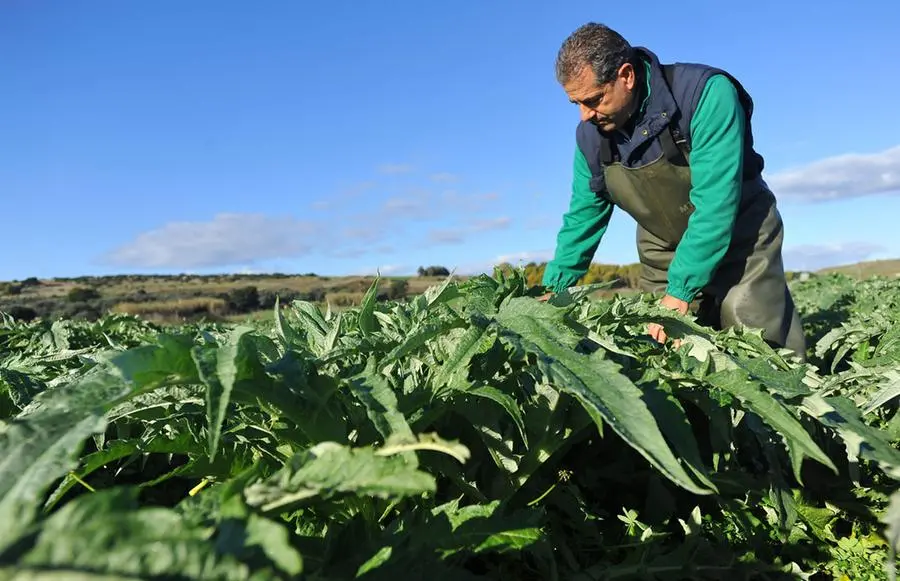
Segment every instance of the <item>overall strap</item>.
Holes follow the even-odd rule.
[[[689,149],[677,126],[670,124],[669,129],[662,131],[659,135],[659,141],[666,159],[671,163],[678,165],[688,165],[688,157]]]
[[[601,164],[605,166],[613,163],[619,161],[619,157],[618,150],[614,142],[610,138],[601,135],[600,140],[600,158]]]

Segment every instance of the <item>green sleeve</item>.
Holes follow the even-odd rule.
[[[743,161],[743,139],[745,127],[745,117],[736,89],[724,75],[714,75],[706,84],[691,123],[692,146],[690,160],[692,183],[690,197],[695,209],[689,220],[687,229],[677,248],[669,270],[667,292],[671,296],[690,302],[711,279],[728,249],[741,196]]]
[[[547,264],[543,277],[543,285],[553,292],[560,292],[576,284],[579,279],[586,274],[598,246],[607,228],[613,207],[611,202],[596,194],[590,188],[591,171],[580,148],[576,147],[571,198],[568,211],[563,215],[563,222],[557,236],[554,258]]]

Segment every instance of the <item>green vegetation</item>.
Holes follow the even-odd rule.
[[[598,287],[582,286],[543,303],[520,271],[498,270],[494,275],[446,281],[402,302],[381,297],[383,280],[366,289],[360,305],[335,312],[307,301],[273,305],[267,322],[241,325],[210,321],[168,325],[125,314],[105,314],[96,320],[18,321],[6,316],[0,326],[0,481],[0,579],[340,580],[593,579],[889,579],[900,530],[899,496],[900,281],[878,278],[861,283],[840,274],[793,283],[810,335],[809,364],[802,364],[771,348],[752,330],[713,332],[656,305],[652,297],[634,293],[598,297]],[[663,321],[683,346],[657,346],[643,332],[648,321]]]
[[[35,318],[95,321],[109,313],[133,314],[159,323],[178,323],[202,321],[235,322],[251,319],[269,318],[277,298],[282,305],[297,300],[311,302],[323,309],[341,309],[359,305],[376,277],[354,276],[330,277],[308,273],[300,275],[274,274],[181,275],[129,275],[44,279],[31,277],[22,281],[0,282],[0,310],[26,322]],[[381,301],[409,299],[420,294],[430,286],[440,283],[450,272],[445,266],[418,267],[418,275],[409,277],[383,277],[378,280],[377,300]],[[578,284],[608,283],[595,295],[603,297],[637,290],[640,265],[592,264]],[[839,272],[860,278],[876,275],[891,277],[900,275],[900,261],[876,261],[824,270],[820,274]],[[527,284],[532,286],[541,284],[546,263],[532,263],[522,266]],[[501,264],[496,267],[507,273],[519,268],[509,264]],[[465,281],[467,276],[455,276],[456,280]]]

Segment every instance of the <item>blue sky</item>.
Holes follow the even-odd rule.
[[[561,216],[568,204],[577,113],[553,78],[554,57],[562,40],[584,21],[601,21],[621,31],[633,44],[651,47],[662,59],[710,63],[733,72],[755,97],[755,136],[786,221],[785,255],[789,268],[807,268],[871,258],[900,257],[896,220],[900,213],[900,116],[897,112],[900,4],[894,0],[862,1],[855,5],[763,0],[724,12],[717,1],[644,2],[638,11],[624,3],[508,1],[410,2],[250,2],[222,1],[92,2],[4,0],[0,5],[0,198],[6,211],[0,235],[0,279],[122,273],[257,271],[403,274],[433,263],[472,273],[501,260],[544,260],[552,253]],[[636,261],[633,220],[618,212],[594,260],[620,263]]]

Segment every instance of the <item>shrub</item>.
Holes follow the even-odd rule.
[[[100,298],[100,294],[94,287],[74,287],[67,294],[68,302],[77,303],[82,303],[98,299]]]

